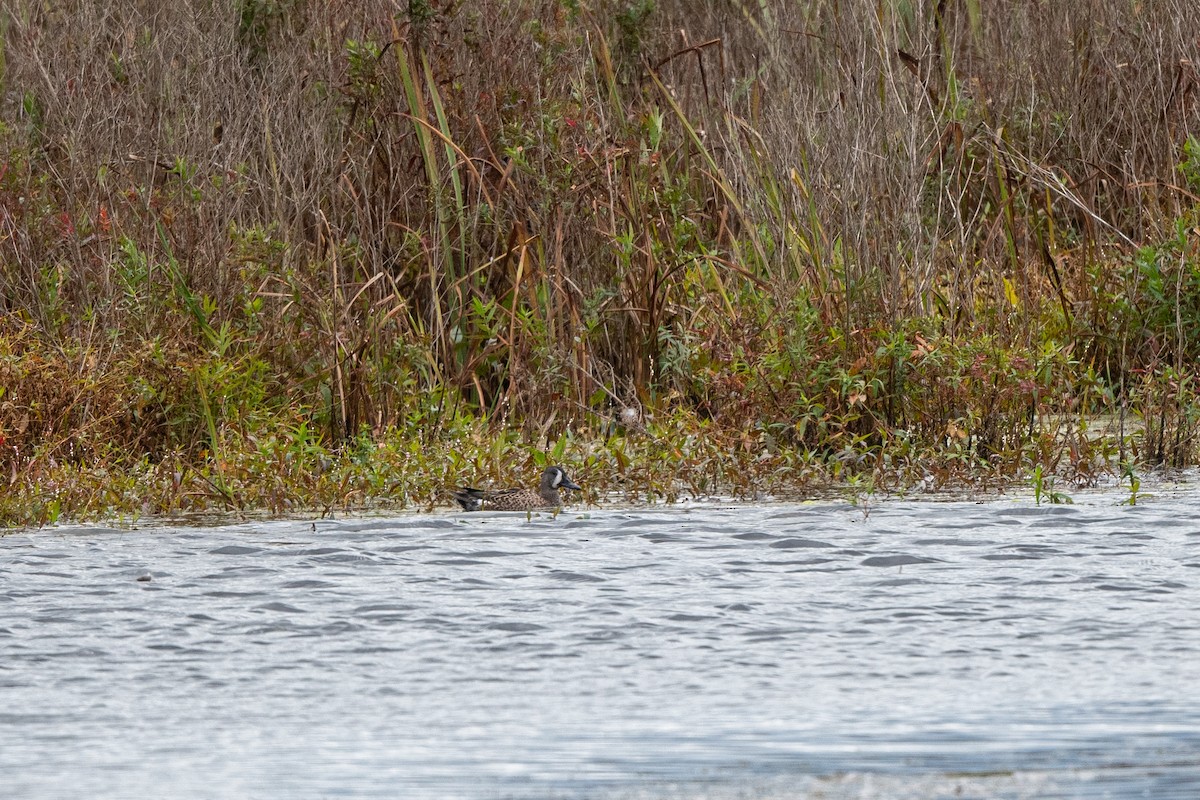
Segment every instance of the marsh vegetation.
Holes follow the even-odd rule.
[[[0,16],[0,516],[11,525],[107,514],[168,514],[207,509],[288,511],[445,503],[444,485],[526,477],[560,461],[592,492],[668,501],[682,493],[775,494],[829,485],[886,490],[1055,478],[1063,486],[1198,460],[1197,356],[1200,352],[1200,5],[1182,0],[1056,3],[956,0],[743,3],[739,0],[504,0],[317,3],[313,0],[190,0],[173,4],[12,1]]]

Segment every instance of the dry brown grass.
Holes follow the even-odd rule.
[[[117,420],[141,351],[173,354],[152,385],[156,413],[129,445],[149,452],[202,440],[215,412],[182,411],[215,387],[257,393],[265,407],[298,407],[320,420],[332,440],[407,423],[431,394],[444,398],[445,414],[465,406],[547,437],[566,426],[600,428],[613,407],[680,403],[737,426],[764,413],[786,417],[814,390],[804,376],[729,377],[719,367],[779,346],[798,304],[815,313],[812,361],[833,360],[853,374],[875,357],[882,332],[931,326],[954,342],[987,333],[1005,346],[1036,351],[1050,336],[1116,381],[1135,368],[1124,329],[1107,329],[1096,277],[1140,245],[1160,241],[1197,203],[1177,168],[1186,137],[1200,133],[1200,5],[1182,0],[1065,3],[967,0],[926,2],[535,2],[403,3],[242,0],[90,3],[14,0],[3,11],[3,153],[0,199],[0,307],[20,341],[77,353],[66,379],[120,372],[112,404],[76,425]],[[0,423],[29,453],[47,440],[21,421],[33,402],[30,378],[13,379]],[[867,434],[903,420],[894,394],[871,391],[881,405],[846,430]],[[845,414],[866,403],[854,390],[829,395]],[[253,381],[212,375],[218,362],[255,374]],[[960,409],[946,407],[927,425],[937,431]]]

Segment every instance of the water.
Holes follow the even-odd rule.
[[[547,516],[468,514],[127,531],[68,528],[0,537],[0,797],[259,797],[625,799],[842,798],[1196,798],[1200,789],[1200,494],[1186,492],[1130,508],[1103,494],[1076,506],[887,502],[865,511],[837,503],[590,511]]]

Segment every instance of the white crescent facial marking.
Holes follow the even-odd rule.
[[[558,488],[561,483],[563,479],[564,475],[563,471],[560,469],[554,469],[554,478],[551,485],[555,488]]]

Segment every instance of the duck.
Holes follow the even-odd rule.
[[[461,487],[452,493],[455,500],[467,511],[489,510],[496,511],[522,511],[553,510],[561,508],[563,504],[559,489],[581,490],[583,488],[572,481],[563,468],[556,466],[549,466],[542,472],[539,490],[518,488],[495,490],[484,490],[468,487]]]

